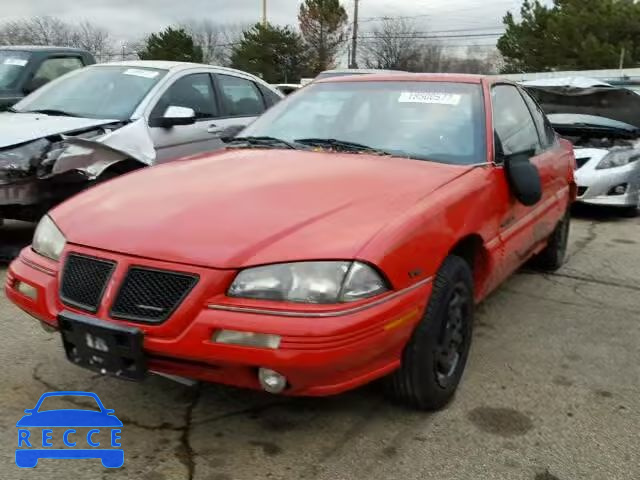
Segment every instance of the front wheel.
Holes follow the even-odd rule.
[[[466,261],[456,256],[448,256],[435,277],[432,293],[425,313],[403,353],[401,367],[387,379],[387,390],[393,398],[410,407],[425,410],[437,410],[448,404],[454,395],[463,373],[469,353],[471,343],[474,307],[473,280],[471,269]]]

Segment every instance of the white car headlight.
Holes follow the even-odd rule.
[[[32,249],[37,253],[56,261],[58,261],[66,243],[66,239],[60,230],[49,216],[44,216],[39,223],[35,232],[32,244]]]
[[[228,291],[229,296],[234,297],[318,304],[326,304],[356,301],[374,296],[387,291],[386,281],[371,267],[361,262],[335,261],[315,261],[278,264],[252,268],[241,271],[236,277]]]
[[[596,169],[606,169],[624,166],[640,159],[640,151],[635,149],[621,149],[619,150],[614,150],[608,153],[599,163],[596,167]]]

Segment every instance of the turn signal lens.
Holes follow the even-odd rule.
[[[215,333],[212,340],[217,343],[236,345],[251,347],[255,348],[278,349],[281,341],[281,337],[277,335],[265,334],[249,332],[245,332],[226,330],[221,330]]]
[[[16,281],[14,288],[20,293],[25,296],[34,300],[36,300],[38,295],[37,289],[29,284],[21,281]]]

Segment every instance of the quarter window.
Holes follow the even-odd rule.
[[[55,58],[50,58],[43,61],[34,76],[34,80],[41,84],[43,84],[53,80],[69,72],[83,67],[84,65],[80,58],[76,57],[57,57]]]
[[[162,117],[170,106],[189,108],[195,112],[197,119],[210,119],[218,116],[218,111],[210,75],[206,73],[198,73],[185,76],[179,79],[164,93],[151,114],[151,118],[158,118]]]
[[[226,75],[218,75],[219,84],[228,115],[237,117],[261,115],[265,110],[265,105],[261,94],[256,86],[252,81],[238,77]]]
[[[493,116],[496,144],[496,152],[497,156],[509,155],[530,150],[538,151],[541,147],[536,127],[528,107],[516,87],[509,85],[497,85],[492,89],[493,109]]]

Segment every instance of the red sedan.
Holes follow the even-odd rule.
[[[442,408],[452,397],[462,376],[471,343],[474,307],[522,264],[532,259],[543,269],[559,269],[564,259],[569,228],[568,208],[577,195],[573,175],[575,161],[571,146],[556,136],[536,102],[516,85],[478,76],[416,75],[340,77],[315,83],[277,105],[231,141],[225,151],[149,169],[91,189],[55,209],[40,222],[32,243],[10,267],[5,292],[14,303],[43,323],[60,331],[67,357],[79,366],[124,378],[139,379],[151,372],[263,390],[284,395],[332,395],[384,377],[390,393],[405,403],[423,409]]]

